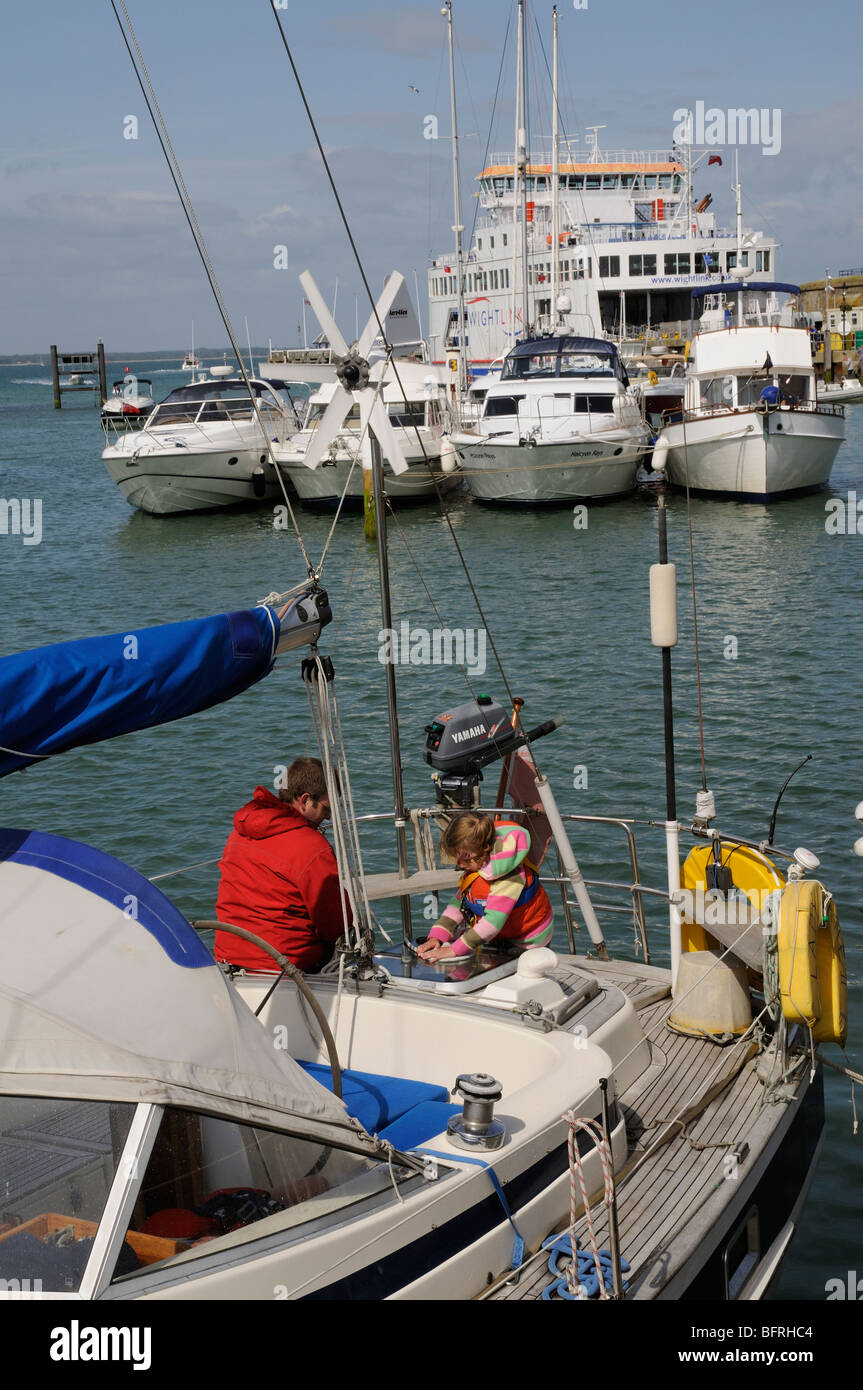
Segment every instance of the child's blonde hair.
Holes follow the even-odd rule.
[[[440,841],[440,850],[442,855],[449,860],[456,860],[460,852],[465,849],[479,857],[485,857],[491,849],[495,839],[496,829],[493,819],[487,815],[471,812],[461,812],[452,818],[442,833]]]

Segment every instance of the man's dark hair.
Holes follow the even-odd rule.
[[[308,793],[316,803],[329,795],[322,763],[318,758],[304,758],[295,759],[289,766],[285,775],[284,784],[278,794],[280,800],[290,803]]]

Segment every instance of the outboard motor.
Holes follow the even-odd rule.
[[[551,732],[563,723],[562,718],[556,717],[525,733],[516,732],[503,708],[490,695],[481,695],[439,715],[425,730],[427,735],[422,757],[434,770],[432,775],[438,803],[444,806],[466,808],[479,805],[482,767]]]

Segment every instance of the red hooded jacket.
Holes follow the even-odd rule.
[[[303,971],[315,971],[332,956],[332,944],[344,933],[336,859],[326,836],[292,807],[259,785],[252,799],[234,815],[234,827],[220,861],[221,881],[216,906],[216,918],[250,930],[271,943]],[[229,933],[216,931],[215,958],[254,970],[276,971],[276,962],[253,944]]]

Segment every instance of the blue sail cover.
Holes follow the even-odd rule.
[[[0,777],[51,755],[185,717],[235,697],[271,671],[280,634],[279,620],[271,607],[261,607],[201,619],[53,645],[0,659]]]

